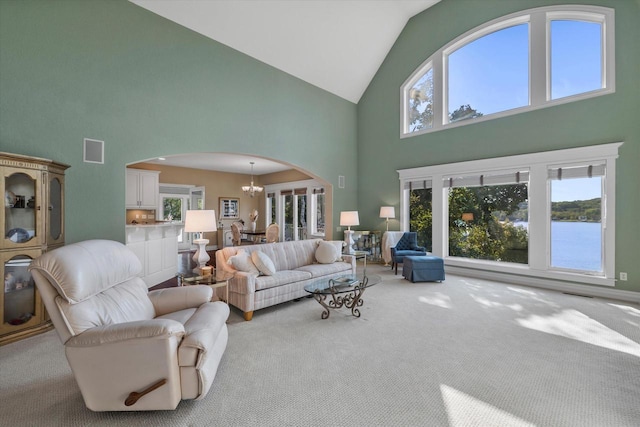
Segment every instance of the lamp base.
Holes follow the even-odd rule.
[[[208,254],[206,250],[206,246],[210,241],[207,239],[196,239],[192,242],[198,246],[196,252],[193,257],[194,262],[196,263],[196,267],[192,271],[197,274],[202,274],[202,268],[206,266],[206,263],[210,260],[210,256]]]
[[[354,241],[352,236],[353,236],[354,231],[353,231],[349,229],[344,231],[344,238],[346,245],[346,247],[344,253],[347,254],[353,255],[355,252],[353,248]]]

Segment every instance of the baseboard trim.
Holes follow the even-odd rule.
[[[631,302],[640,303],[640,292],[622,290],[607,288],[585,284],[569,283],[551,279],[527,276],[521,276],[512,274],[480,270],[475,270],[451,266],[446,266],[445,270],[448,273],[463,276],[498,281],[506,283],[535,287],[576,294]]]

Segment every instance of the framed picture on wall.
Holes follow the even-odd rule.
[[[239,219],[239,198],[235,198],[219,197],[219,219]]]

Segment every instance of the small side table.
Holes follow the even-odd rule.
[[[215,293],[215,288],[225,287],[225,302],[229,305],[229,297],[228,282],[229,278],[225,278],[224,280],[216,280],[215,270],[214,269],[213,274],[205,276],[199,276],[183,277],[181,286],[196,285],[207,285],[211,287]]]
[[[355,252],[354,250],[353,256],[355,256],[357,262],[358,259],[363,259],[364,266],[363,271],[363,275],[366,276],[366,273],[367,257],[371,254],[367,251],[356,250]]]

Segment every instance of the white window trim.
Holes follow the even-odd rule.
[[[492,20],[466,32],[438,50],[421,64],[403,83],[400,88],[400,138],[406,138],[437,131],[495,119],[562,104],[578,101],[608,94],[615,92],[615,11],[611,8],[583,5],[563,5],[530,9],[518,12]],[[470,120],[465,120],[449,123],[448,118],[448,55],[463,46],[490,33],[509,27],[529,22],[529,105],[486,115]],[[552,100],[551,96],[550,33],[550,21],[557,19],[570,19],[602,23],[602,88],[591,91]],[[431,68],[433,68],[433,110],[434,115],[432,127],[409,133],[408,113],[408,90]]]
[[[616,161],[619,148],[623,142],[607,144],[471,161],[398,170],[400,182],[400,214],[401,230],[409,231],[409,181],[432,180],[432,250],[435,255],[443,257],[447,266],[458,267],[465,269],[520,276],[524,276],[605,286],[615,286],[615,191]],[[469,175],[509,169],[529,169],[529,265],[460,258],[447,256],[448,252],[448,190],[442,181],[444,177],[454,175]],[[547,208],[550,192],[547,176],[547,168],[559,164],[576,163],[606,162],[606,175],[603,202],[602,226],[604,230],[603,241],[603,276],[556,270],[549,267],[550,224]]]

